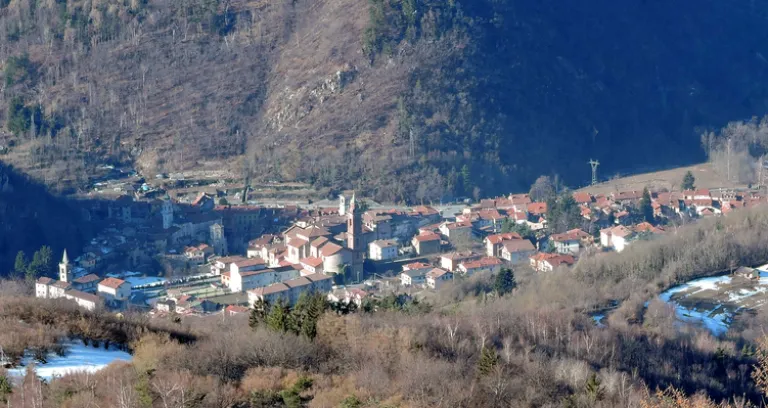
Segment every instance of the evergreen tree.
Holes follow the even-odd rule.
[[[469,167],[465,164],[461,169],[461,178],[464,194],[468,195],[472,192],[472,188],[473,184],[471,174]]]
[[[502,296],[506,294],[511,292],[516,286],[516,281],[514,276],[514,272],[509,268],[503,268],[500,272],[496,277],[494,288],[498,296]]]
[[[270,310],[270,308],[267,302],[261,298],[258,298],[254,304],[249,316],[249,325],[252,329],[256,329],[260,325],[264,323]]]
[[[8,402],[8,398],[12,391],[12,387],[11,383],[7,377],[0,375],[0,402]]]
[[[592,373],[588,379],[585,388],[585,392],[592,402],[602,399],[603,391],[601,387],[601,383],[596,374]]]
[[[694,190],[695,188],[695,178],[691,171],[687,171],[682,181],[681,188],[684,190]]]
[[[27,265],[28,261],[24,252],[25,251],[19,251],[16,256],[14,267],[14,277],[19,278],[25,275],[27,270]]]
[[[653,212],[651,197],[647,186],[643,191],[642,197],[640,201],[640,210],[645,221],[650,223],[654,223],[655,219],[654,218],[654,210]]]
[[[478,359],[477,371],[480,376],[484,376],[490,374],[499,362],[499,358],[494,347],[483,347],[481,354],[479,361]]]
[[[281,297],[271,308],[266,320],[267,327],[276,332],[286,332],[290,323],[290,308]]]

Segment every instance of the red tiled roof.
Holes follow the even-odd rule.
[[[438,278],[444,275],[451,273],[451,272],[441,268],[435,268],[426,273],[426,277],[431,278]]]
[[[330,242],[326,244],[325,244],[320,251],[320,255],[327,257],[327,256],[331,256],[345,249],[341,246],[331,242]]]
[[[262,259],[258,258],[249,258],[251,259],[246,259],[235,262],[233,263],[239,268],[244,268],[252,266],[261,265],[265,265],[265,263]]]
[[[513,253],[529,251],[533,251],[536,249],[533,245],[529,240],[525,239],[519,240],[510,240],[503,243],[504,247],[508,252]]]
[[[485,267],[501,265],[502,261],[496,258],[492,257],[486,257],[475,261],[467,262],[460,264],[466,269],[470,269],[483,268]]]
[[[74,283],[83,284],[91,283],[99,280],[101,278],[95,274],[89,274],[73,280]]]
[[[415,240],[419,242],[426,242],[430,241],[441,240],[440,235],[433,233],[429,233],[425,234],[421,234],[414,237]]]
[[[237,305],[230,305],[225,308],[227,313],[233,314],[248,313],[250,309],[246,307]]]
[[[574,192],[572,195],[575,201],[578,203],[582,204],[587,203],[591,203],[593,202],[593,198],[591,194],[587,192]]]
[[[499,244],[506,240],[510,240],[523,239],[518,233],[514,232],[505,233],[490,235],[485,238],[492,244]]]
[[[548,263],[553,267],[556,267],[562,265],[560,264],[573,265],[575,262],[575,258],[570,255],[556,255],[543,260]]]
[[[37,279],[37,283],[48,285],[52,283],[54,280],[48,277],[41,277]]]
[[[305,258],[300,261],[302,264],[315,268],[322,265],[323,264],[323,260],[319,258],[315,257],[308,257],[310,258]]]
[[[422,269],[431,267],[431,265],[425,263],[419,262],[414,262],[403,266],[403,270],[407,270]]]
[[[118,289],[121,285],[126,284],[126,281],[117,278],[109,277],[99,282],[99,285],[115,289]]]
[[[539,215],[546,214],[547,210],[547,206],[546,202],[535,202],[528,204],[527,209],[528,212],[535,215]]]

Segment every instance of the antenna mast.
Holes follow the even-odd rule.
[[[595,185],[598,183],[597,174],[597,169],[600,163],[598,161],[590,159],[590,161],[588,162],[591,166],[592,172],[592,178],[591,185]]]

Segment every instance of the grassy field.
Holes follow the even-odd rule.
[[[715,172],[709,163],[695,165],[654,172],[615,178],[598,184],[593,186],[590,186],[577,190],[589,192],[593,194],[605,194],[617,191],[623,191],[642,190],[645,186],[652,190],[659,190],[663,188],[672,191],[679,191],[681,182],[686,172],[691,171],[696,179],[696,187],[709,189],[720,188],[746,187],[746,185],[739,184],[727,181],[725,177]]]

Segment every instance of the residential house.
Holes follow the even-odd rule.
[[[316,257],[310,257],[308,258],[303,258],[300,263],[303,268],[301,275],[308,275],[318,273],[323,273],[323,259]]]
[[[634,238],[635,233],[623,225],[619,225],[611,228],[607,228],[600,231],[600,236],[601,246],[604,248],[612,248],[618,252],[623,251],[626,247]]]
[[[224,272],[231,270],[231,264],[237,262],[242,261],[248,259],[241,256],[229,256],[227,257],[221,257],[212,262],[211,267],[211,272],[216,276],[220,275]]]
[[[493,274],[498,273],[501,269],[502,261],[494,257],[486,257],[477,260],[462,262],[457,269],[466,276],[471,276],[477,273],[486,272]]]
[[[97,285],[101,278],[95,274],[89,274],[84,276],[77,278],[72,281],[72,287],[77,290],[90,293],[97,291]]]
[[[444,222],[439,228],[440,232],[447,238],[452,242],[469,242],[472,237],[472,224],[469,222]]]
[[[93,294],[87,293],[73,289],[65,291],[64,298],[74,301],[77,305],[89,311],[93,311],[97,308],[103,306],[104,300],[102,297],[97,296]]]
[[[398,254],[398,242],[395,240],[377,240],[369,243],[369,258],[373,260],[382,261],[390,260],[396,258]]]
[[[416,253],[417,254],[422,256],[432,254],[439,253],[441,248],[441,239],[440,235],[433,233],[422,233],[424,234],[416,235],[412,240],[412,245]]]
[[[131,294],[131,284],[119,278],[110,277],[99,282],[97,288],[98,294],[105,298],[109,302],[120,301],[125,301],[129,299]]]
[[[586,192],[574,192],[572,195],[577,204],[588,206],[589,206],[594,203],[594,199],[593,197],[590,193]]]
[[[227,316],[232,316],[246,314],[250,313],[250,309],[246,307],[238,305],[228,305],[224,310],[224,314]]]
[[[444,283],[453,279],[453,273],[444,269],[440,268],[435,268],[426,273],[425,278],[426,285],[428,288],[436,290],[441,288]]]
[[[551,235],[549,239],[551,244],[554,245],[555,251],[560,254],[578,254],[580,248],[590,244],[592,239],[591,235],[579,229],[573,229],[564,233]]]
[[[514,240],[519,240],[523,238],[519,234],[514,232],[509,232],[511,233],[506,233],[490,235],[484,238],[484,242],[486,249],[486,255],[494,257],[501,257],[502,248],[505,241]]]
[[[403,268],[403,270],[400,276],[402,285],[407,286],[423,284],[425,280],[425,274],[434,268],[430,265],[425,263],[419,262],[415,262],[405,265]]]
[[[457,270],[460,263],[465,262],[477,260],[483,257],[479,254],[475,253],[471,251],[455,251],[445,254],[441,255],[440,260],[440,266],[445,269],[449,271],[453,271]]]
[[[522,239],[518,240],[509,240],[503,242],[501,257],[503,259],[514,264],[525,262],[531,254],[533,254],[536,250],[533,244],[527,239]]]
[[[330,291],[332,287],[332,276],[321,274],[312,274],[254,289],[248,291],[248,300],[251,307],[260,299],[270,304],[274,304],[281,299],[285,301],[290,305],[295,304],[302,293],[309,293],[313,292],[322,293],[326,293]]]
[[[207,257],[213,255],[213,250],[208,244],[203,243],[196,246],[189,246],[184,249],[184,254],[188,261],[194,264],[198,265],[205,264]]]
[[[530,265],[536,272],[548,272],[552,271],[560,266],[571,266],[575,263],[575,259],[572,255],[541,253],[530,256]]]
[[[547,211],[547,202],[532,202],[527,205],[527,213],[529,214],[529,218],[537,219],[546,215]]]
[[[341,287],[330,292],[327,297],[328,301],[335,303],[345,303],[343,304],[355,303],[358,307],[362,306],[363,300],[367,297],[371,295],[364,290],[357,288],[351,288]]]

